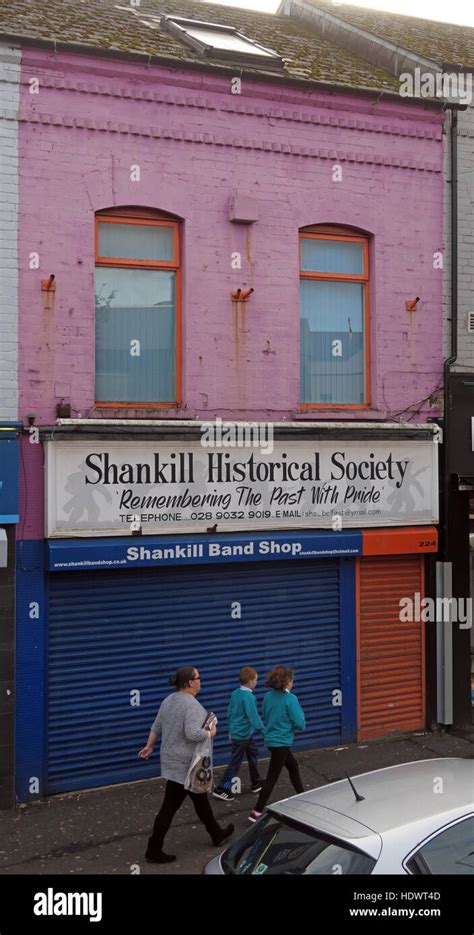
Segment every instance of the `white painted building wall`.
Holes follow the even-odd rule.
[[[20,96],[21,54],[19,49],[0,43],[0,419],[17,421],[18,415],[18,222],[19,198],[18,123]]]

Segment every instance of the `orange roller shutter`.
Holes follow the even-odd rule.
[[[417,591],[423,598],[423,556],[401,555],[385,557],[368,557],[358,561],[358,652],[358,738],[363,740],[422,729],[425,725],[425,669],[424,624],[420,622],[400,622],[400,599],[406,597],[413,599]]]

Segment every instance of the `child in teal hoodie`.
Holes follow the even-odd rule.
[[[305,729],[305,716],[297,697],[291,691],[294,679],[294,670],[283,666],[277,666],[268,675],[266,684],[271,690],[264,695],[263,709],[265,742],[271,754],[267,776],[263,784],[255,809],[249,816],[249,821],[256,822],[260,817],[284,766],[288,770],[289,776],[296,793],[302,793],[304,789],[300,775],[297,761],[291,750],[295,730],[301,731]]]
[[[215,789],[212,795],[224,801],[233,801],[235,797],[233,793],[233,783],[245,756],[247,756],[252,791],[256,793],[261,791],[262,785],[258,769],[258,748],[255,738],[255,733],[263,728],[263,724],[258,714],[253,689],[257,686],[258,674],[254,668],[246,666],[240,670],[240,687],[234,690],[231,696],[227,714],[229,726],[229,731],[232,747],[231,759],[219,785]]]

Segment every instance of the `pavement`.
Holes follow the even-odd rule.
[[[213,847],[187,800],[175,818],[165,842],[166,851],[177,855],[176,863],[168,865],[150,865],[143,859],[147,840],[162,799],[164,781],[158,778],[76,793],[52,796],[44,801],[0,812],[0,874],[24,875],[28,874],[81,875],[131,874],[162,875],[199,874],[204,866],[220,850]],[[463,731],[418,732],[408,735],[326,749],[320,748],[297,753],[304,789],[314,788],[345,777],[345,771],[352,775],[405,762],[441,757],[474,758],[474,728]],[[249,827],[247,817],[257,798],[247,790],[248,776],[247,766],[241,768],[242,792],[231,804],[211,798],[217,820],[223,825],[233,822],[236,828],[235,835],[240,834]],[[284,773],[274,791],[271,801],[277,801],[294,793]],[[265,761],[261,760],[262,772],[265,776]],[[221,768],[214,771],[217,780],[220,774]]]

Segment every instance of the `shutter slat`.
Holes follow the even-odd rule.
[[[49,577],[49,628],[48,792],[61,792],[159,775],[159,761],[156,755],[147,763],[138,759],[137,751],[145,741],[161,701],[168,694],[167,679],[179,665],[195,665],[203,672],[201,702],[219,716],[219,732],[214,746],[215,764],[228,762],[230,750],[225,713],[231,691],[237,684],[240,666],[253,664],[261,674],[256,696],[260,708],[266,673],[276,664],[288,664],[296,669],[295,691],[306,713],[307,729],[294,746],[299,748],[339,744],[341,733],[341,708],[332,705],[332,691],[340,687],[339,561],[301,561],[289,563],[277,562],[126,571],[55,573]],[[134,689],[140,692],[140,707],[130,707],[130,694]],[[241,619],[231,619],[231,604],[241,603]],[[262,743],[261,755],[269,755]]]

